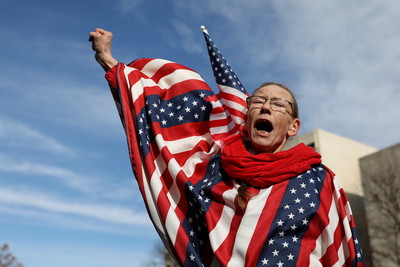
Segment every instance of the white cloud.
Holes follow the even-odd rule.
[[[75,40],[69,36],[61,36],[57,38],[49,38],[44,32],[40,31],[36,34],[7,30],[2,32],[1,39],[7,40],[7,49],[20,57],[6,56],[4,60],[7,67],[4,72],[0,72],[0,113],[7,114],[8,125],[13,118],[19,117],[20,121],[10,125],[17,127],[16,123],[27,125],[23,120],[39,124],[45,123],[46,130],[61,125],[77,127],[89,130],[104,136],[113,136],[117,130],[122,130],[118,115],[106,81],[103,70],[95,62],[90,45],[86,38],[80,41]],[[0,116],[0,123],[6,119]],[[24,45],[29,38],[29,46]],[[35,62],[34,67],[31,62]]]
[[[119,11],[123,14],[127,14],[128,13],[137,10],[140,5],[143,1],[144,0],[117,0],[115,5],[118,11]]]
[[[27,72],[22,72],[19,79],[10,84],[6,81],[0,81],[0,86],[9,88],[12,94],[5,94],[0,101],[5,109],[13,116],[16,114],[25,119],[30,121],[34,120],[36,124],[36,128],[50,131],[55,127],[64,126],[75,128],[83,129],[95,133],[99,136],[113,137],[117,133],[123,132],[120,120],[112,97],[105,80],[98,80],[99,86],[87,85],[77,80],[64,80],[65,77],[54,75],[48,78],[46,84],[42,84],[42,73],[34,70]],[[46,140],[46,144],[51,148],[62,150],[61,145],[43,134],[37,133],[41,130],[30,129],[25,123],[17,122],[13,122],[11,118],[0,116],[0,123],[4,125],[5,130],[15,132],[17,137],[23,134],[27,137],[35,138],[40,142],[28,144],[31,146],[41,145],[41,142]],[[22,84],[29,83],[31,87],[27,88]],[[21,134],[17,132],[20,129],[24,130]],[[67,152],[64,146],[62,151]],[[18,114],[22,112],[26,113]]]
[[[199,43],[197,38],[200,32],[199,28],[195,29],[193,29],[186,25],[184,22],[174,19],[170,21],[170,22],[178,37],[184,50],[190,54],[203,52],[204,50],[203,44]]]
[[[88,175],[83,175],[74,171],[56,166],[49,165],[41,163],[34,162],[27,160],[16,159],[4,154],[0,153],[0,171],[4,172],[13,173],[20,173],[28,175],[30,177],[41,176],[41,179],[56,179],[80,192],[94,192],[98,191],[103,187],[98,183],[98,179],[95,178]]]
[[[215,39],[216,43],[223,52],[230,50],[227,58],[237,71],[241,80],[249,90],[266,80],[281,82],[294,89],[299,97],[301,113],[306,131],[321,128],[378,147],[388,146],[399,141],[400,125],[394,123],[400,111],[396,100],[400,98],[398,87],[400,83],[400,45],[400,29],[397,24],[400,13],[400,2],[391,0],[377,1],[356,1],[351,3],[344,1],[327,2],[303,1],[299,2],[287,1],[273,1],[263,2],[250,0],[245,3],[237,1],[210,1],[204,3],[205,8],[228,22],[220,25],[212,25],[211,37]],[[235,53],[231,56],[233,48]]]
[[[43,209],[37,209],[36,207],[28,206],[18,206],[7,203],[2,203],[0,200],[0,221],[17,219],[17,221],[24,221],[28,220],[31,226],[40,225],[48,228],[52,228],[73,230],[102,233],[123,235],[132,236],[146,236],[150,234],[155,230],[152,228],[150,222],[148,225],[128,224],[111,221],[106,221],[91,217],[92,216],[81,216],[69,213],[53,212]]]
[[[400,127],[393,123],[400,110],[395,100],[400,98],[400,92],[397,88],[400,81],[398,74],[400,70],[400,47],[394,44],[400,43],[400,30],[396,26],[400,11],[394,11],[393,5],[389,5],[387,0],[383,2],[368,2],[361,5],[344,5],[315,3],[304,6],[296,6],[296,9],[290,10],[291,20],[286,20],[287,39],[283,46],[283,53],[285,57],[297,70],[300,78],[296,87],[301,90],[303,111],[314,115],[308,115],[308,127],[313,128],[323,128],[378,147],[386,146],[400,141],[395,132],[400,133]]]
[[[104,82],[104,88],[81,88],[77,90],[73,90],[69,87],[63,86],[59,86],[56,91],[55,91],[50,88],[44,88],[47,92],[46,98],[50,99],[52,104],[48,108],[53,109],[53,111],[63,119],[63,123],[67,123],[76,126],[95,130],[99,134],[109,133],[110,128],[112,133],[115,133],[116,129],[121,130],[122,128],[114,103],[105,81]],[[41,101],[38,95],[37,101]]]
[[[40,192],[36,192],[31,189],[10,187],[0,187],[0,203],[7,204],[7,207],[13,207],[26,211],[30,209],[34,209],[40,212],[58,213],[70,215],[81,216],[113,223],[124,224],[147,226],[151,224],[146,213],[140,212],[134,212],[133,209],[115,205],[96,203],[86,203],[69,200],[63,200]]]
[[[112,200],[122,200],[133,199],[138,202],[142,204],[143,200],[136,182],[133,177],[131,179],[125,180],[118,184],[108,184],[107,186],[103,186],[102,188],[101,197]]]
[[[58,154],[71,155],[73,154],[73,150],[70,148],[62,144],[53,138],[44,134],[37,130],[27,125],[12,120],[0,115],[0,144],[5,147],[5,146],[22,149],[26,149],[29,148],[37,150],[44,150],[44,151]]]

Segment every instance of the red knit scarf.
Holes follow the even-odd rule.
[[[269,186],[299,175],[305,172],[314,165],[321,163],[321,157],[319,153],[315,152],[313,148],[307,146],[302,143],[288,150],[274,153],[263,153],[254,155],[247,151],[239,135],[235,138],[234,136],[229,137],[222,150],[222,166],[224,170],[231,178],[235,178],[255,187],[264,188]]]

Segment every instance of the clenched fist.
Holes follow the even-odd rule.
[[[112,39],[113,35],[111,32],[98,28],[93,32],[90,32],[89,37],[89,41],[92,42],[92,49],[96,52],[95,57],[98,63],[102,66],[105,71],[107,71],[117,64],[119,62],[113,58],[111,52]]]

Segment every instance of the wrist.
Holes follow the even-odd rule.
[[[103,53],[97,52],[95,56],[96,61],[100,64],[105,71],[107,71],[116,65],[117,65],[118,61],[115,59],[114,59],[110,53]]]

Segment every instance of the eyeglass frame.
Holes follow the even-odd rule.
[[[251,104],[249,102],[251,98],[255,98],[255,97],[263,99],[265,101],[262,103],[258,103],[256,104],[261,104],[261,106],[265,104],[265,103],[269,101],[270,106],[272,110],[276,111],[281,112],[280,110],[275,110],[271,104],[271,100],[277,100],[286,101],[289,105],[293,112],[293,103],[285,99],[279,98],[273,97],[275,98],[267,98],[263,96],[250,96],[246,98],[246,102],[249,108]],[[288,110],[286,106],[284,104],[285,113],[287,113],[292,116],[293,116]]]

